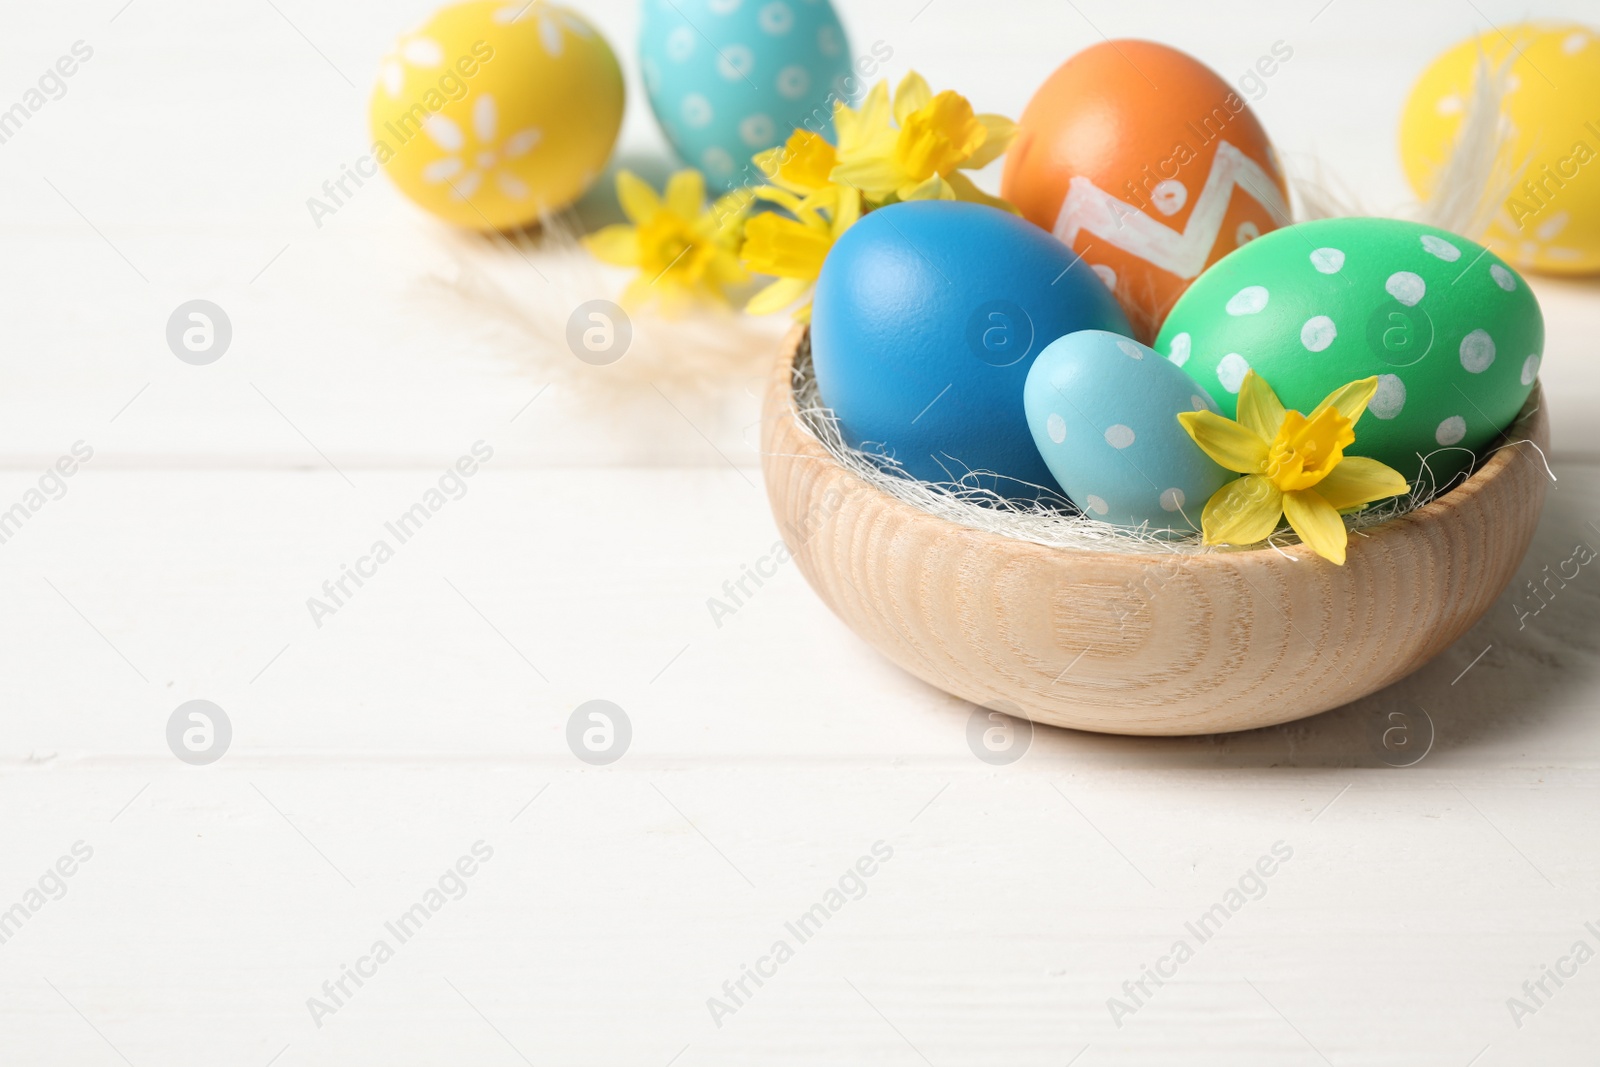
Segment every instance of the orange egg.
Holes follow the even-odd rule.
[[[1240,91],[1186,53],[1151,42],[1117,39],[1078,52],[1050,76],[1033,97],[1020,119],[1021,132],[1006,158],[1001,193],[1027,217],[1074,249],[1114,292],[1142,342],[1153,340],[1169,308],[1205,268],[1247,241],[1289,222],[1287,188],[1268,138]],[[1251,70],[1267,77],[1293,53],[1281,42]],[[1264,87],[1267,83],[1258,77],[1240,83]]]

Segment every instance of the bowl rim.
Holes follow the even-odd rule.
[[[1147,564],[1174,559],[1173,553],[1141,553],[1044,544],[964,524],[933,513],[885,493],[831,455],[800,417],[794,390],[796,362],[803,348],[811,343],[809,323],[796,323],[784,338],[772,374],[762,421],[787,420],[793,425],[788,433],[797,439],[806,459],[822,461],[859,487],[871,491],[879,506],[890,505],[957,531],[1016,549],[1035,549],[1059,555],[1101,560],[1112,566],[1122,563]],[[1542,380],[1536,379],[1523,407],[1500,437],[1505,439],[1464,480],[1419,507],[1359,532],[1364,541],[1377,542],[1446,521],[1480,495],[1521,456],[1521,446],[1532,445],[1547,470],[1548,416],[1543,403]],[[1186,566],[1233,567],[1267,556],[1285,556],[1285,548],[1264,544],[1258,547],[1228,547],[1222,550],[1183,553],[1180,557]],[[763,463],[775,456],[763,441]]]

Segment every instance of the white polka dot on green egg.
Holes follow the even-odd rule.
[[[1196,447],[1178,421],[1178,413],[1211,409],[1211,403],[1197,383],[1179,366],[1129,338],[1102,331],[1081,331],[1056,340],[1041,352],[1030,370],[1024,391],[1024,407],[1036,447],[1066,495],[1088,515],[1118,525],[1190,531],[1199,528],[1199,508],[1232,476]]]
[[[1422,472],[1422,456],[1439,484],[1447,483],[1494,443],[1513,421],[1537,380],[1545,333],[1537,299],[1512,267],[1474,241],[1433,227],[1389,219],[1341,218],[1299,223],[1264,235],[1207,269],[1174,305],[1155,344],[1159,350],[1184,353],[1183,367],[1229,418],[1236,414],[1238,388],[1251,368],[1269,383],[1288,407],[1307,413],[1331,391],[1359,378],[1377,377],[1377,387],[1346,454],[1375,457],[1415,481]]]

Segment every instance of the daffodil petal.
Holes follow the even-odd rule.
[[[1268,457],[1268,444],[1262,437],[1246,427],[1211,411],[1181,412],[1177,417],[1185,430],[1200,448],[1215,461],[1227,469],[1242,474],[1253,475],[1261,470]]]
[[[1018,208],[1004,200],[986,193],[977,187],[975,183],[965,175],[958,172],[952,172],[944,179],[954,192],[957,200],[984,204],[1019,215]]]
[[[618,266],[638,266],[640,259],[637,230],[625,224],[616,224],[605,227],[583,238],[583,244],[598,260]]]
[[[924,78],[915,71],[910,71],[902,80],[894,92],[893,111],[896,122],[904,124],[908,116],[928,103],[932,97],[931,90]]]
[[[771,314],[782,310],[801,298],[811,288],[811,283],[802,279],[784,278],[773,283],[752,296],[745,309],[749,314],[760,315]]]
[[[1329,394],[1308,417],[1308,421],[1312,420],[1326,408],[1333,407],[1352,423],[1357,422],[1365,410],[1377,387],[1378,379],[1374,376],[1347,384]]]
[[[805,201],[799,196],[787,190],[771,186],[763,186],[755,190],[754,194],[756,198],[779,205],[792,214],[799,215],[807,209]]]
[[[1338,565],[1343,565],[1346,557],[1347,532],[1338,511],[1315,490],[1301,490],[1283,494],[1283,510],[1291,526],[1305,544],[1322,557]]]
[[[860,108],[856,110],[855,116],[858,133],[869,137],[888,127],[891,111],[889,90],[887,81],[879,81],[868,93]]]
[[[1205,543],[1244,545],[1253,544],[1269,536],[1277,527],[1283,512],[1283,494],[1264,475],[1248,475],[1226,484],[1211,497],[1202,512],[1202,529]]]
[[[982,114],[975,116],[987,132],[985,139],[962,166],[966,169],[980,169],[1001,156],[1007,149],[1018,134],[1020,127],[1007,118],[993,114]]]
[[[1315,491],[1337,512],[1404,493],[1410,488],[1404,477],[1395,470],[1376,460],[1364,457],[1344,457],[1315,487]]]
[[[830,174],[831,180],[856,188],[871,199],[879,199],[892,193],[904,180],[900,171],[886,155],[865,155],[861,158],[839,163]]]
[[[900,187],[896,192],[901,202],[920,200],[957,200],[956,192],[939,174],[933,174],[921,182],[909,183]]]
[[[832,233],[835,239],[841,235],[861,217],[861,196],[855,189],[840,189],[834,208],[834,218],[832,226]]]
[[[1284,421],[1285,409],[1267,382],[1252,370],[1247,373],[1240,388],[1237,405],[1238,413],[1238,422],[1269,442],[1273,440]]]
[[[647,222],[661,211],[661,202],[656,192],[632,171],[623,170],[618,172],[616,183],[616,190],[620,206],[627,217],[636,224]]]
[[[704,178],[698,170],[686,169],[674,173],[669,180],[665,190],[664,200],[668,210],[686,219],[696,218],[703,209],[705,194]]]

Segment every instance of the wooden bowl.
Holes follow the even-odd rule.
[[[1539,454],[1524,445],[1498,450],[1468,481],[1412,513],[1352,536],[1343,568],[1297,549],[1297,561],[1271,548],[1186,556],[1087,551],[1037,545],[958,525],[885,495],[835,461],[796,416],[791,368],[808,335],[798,326],[786,339],[765,396],[762,462],[771,506],[793,556],[818,595],[854,630],[903,669],[953,695],[1054,725],[1118,734],[1185,735],[1257,728],[1306,717],[1368,695],[1414,671],[1472,627],[1506,587],[1531,543],[1545,494],[1546,474]],[[1546,446],[1549,434],[1537,387],[1508,436]]]

